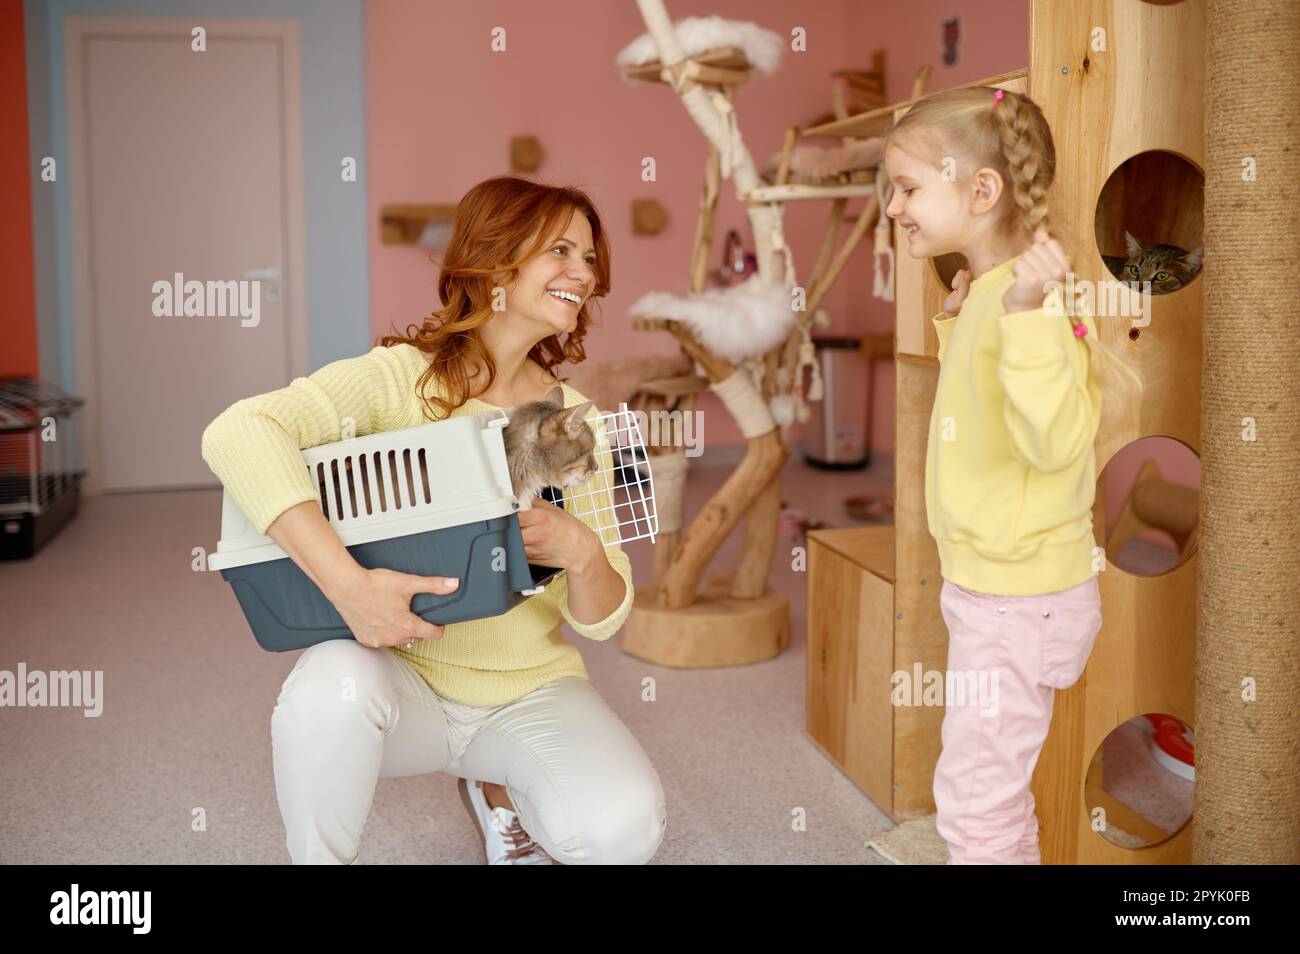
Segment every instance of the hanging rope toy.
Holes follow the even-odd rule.
[[[883,165],[876,169],[875,180],[878,203],[878,217],[873,236],[873,261],[874,267],[873,296],[886,301],[894,301],[894,253],[891,221],[884,211],[888,204],[893,187],[888,181]]]

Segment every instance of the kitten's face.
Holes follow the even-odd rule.
[[[590,481],[598,471],[595,453],[596,434],[583,417],[594,404],[589,400],[570,408],[563,407],[563,389],[557,385],[550,389],[543,400],[530,402],[513,409],[503,437],[515,493],[527,496],[532,490],[547,486],[562,488]]]
[[[1119,280],[1127,282],[1150,282],[1152,294],[1164,294],[1184,287],[1199,273],[1203,259],[1203,247],[1188,252],[1176,246],[1165,244],[1145,245],[1126,231],[1125,236],[1129,258],[1120,266]]]
[[[590,426],[582,418],[592,403],[588,401],[571,408],[559,408],[541,421],[538,431],[538,449],[544,452],[548,473],[548,484],[558,487],[566,487],[587,482],[595,476],[597,466],[594,452],[595,436]]]

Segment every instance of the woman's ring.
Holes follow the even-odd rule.
[[[404,647],[408,649],[413,648],[415,641],[413,638],[404,643]]]

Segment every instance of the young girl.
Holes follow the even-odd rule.
[[[926,96],[903,116],[887,140],[885,164],[894,191],[885,212],[904,230],[914,259],[960,252],[969,267],[957,274],[942,315],[935,318],[940,372],[930,426],[925,474],[928,523],[942,562],[941,611],[949,632],[948,679],[992,688],[993,698],[948,700],[934,785],[938,830],[950,847],[949,863],[1040,863],[1034,800],[1028,786],[1050,724],[1054,691],[1074,685],[1084,668],[1102,622],[1092,521],[1096,472],[1093,446],[1101,415],[1101,392],[1122,372],[1087,319],[1068,317],[1059,295],[1049,302],[1044,283],[1064,280],[1071,264],[1060,244],[1046,234],[1047,196],[1054,172],[1054,149],[1048,124],[1034,102],[1015,93],[979,86]]]

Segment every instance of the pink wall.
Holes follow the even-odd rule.
[[[481,178],[508,172],[509,137],[527,132],[539,137],[547,156],[538,176],[546,181],[578,185],[591,193],[609,230],[613,255],[612,293],[600,302],[599,325],[586,338],[590,359],[630,351],[676,353],[677,345],[667,334],[631,331],[626,308],[648,290],[684,290],[706,155],[705,141],[678,99],[666,85],[623,82],[613,62],[619,50],[646,29],[633,2],[597,3],[569,0],[548,3],[420,3],[385,0],[366,4],[370,221],[377,222],[381,205],[392,202],[453,202]],[[777,77],[756,77],[736,95],[743,132],[757,162],[779,148],[784,126],[802,123],[830,107],[830,72],[844,63],[844,3],[827,3],[808,10],[777,2],[678,2],[668,5],[672,17],[708,15],[754,20],[786,37],[795,24],[807,30],[809,53],[787,53]],[[436,305],[436,268],[418,248],[383,246],[372,229],[372,322],[375,333],[422,318]],[[787,216],[788,238],[804,263],[814,254],[825,209],[792,209]],[[668,211],[668,227],[656,237],[636,237],[631,234],[630,205],[634,198],[657,198]],[[729,182],[724,184],[715,222],[716,257],[720,262],[722,237],[733,227],[747,237],[747,221]],[[707,441],[715,447],[742,439],[713,395],[703,395]],[[827,305],[832,314],[846,312],[850,287],[863,279],[851,274]],[[497,25],[506,28],[507,52],[491,52],[489,32]],[[655,156],[658,181],[641,182],[641,159]]]

